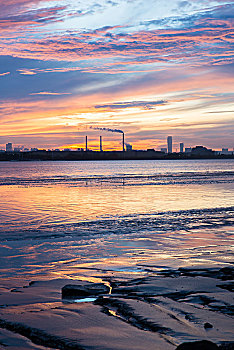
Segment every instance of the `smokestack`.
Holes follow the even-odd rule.
[[[102,136],[100,136],[100,152],[102,152],[103,151],[102,146]]]
[[[86,135],[86,153],[88,150],[88,137]]]
[[[124,136],[124,132],[122,130],[118,129],[105,128],[104,126],[104,128],[94,127],[91,126],[90,128],[94,130],[100,130],[107,131],[115,133],[122,133],[123,137],[122,144],[122,148],[123,148],[122,150],[124,153],[125,149],[125,145]]]

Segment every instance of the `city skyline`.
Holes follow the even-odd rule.
[[[6,143],[11,142],[16,145],[23,145],[27,148],[84,148],[84,136],[88,133],[90,147],[99,148],[98,138],[102,136],[103,148],[109,150],[118,150],[121,146],[121,135],[108,133],[107,129],[121,129],[126,133],[126,142],[133,144],[135,149],[155,148],[159,150],[167,145],[166,138],[172,134],[178,149],[181,142],[187,147],[202,145],[214,149],[226,148],[233,149],[234,112],[233,97],[233,56],[232,41],[234,5],[232,0],[210,0],[200,1],[194,0],[148,1],[134,0],[130,1],[116,0],[82,1],[14,0],[0,6],[1,13],[0,26],[1,45],[0,68],[0,148],[5,148]]]
[[[14,145],[13,143],[9,142],[5,145],[5,149],[0,149],[0,151],[12,152],[37,151],[41,150],[56,151],[101,151],[99,152],[107,151],[111,151],[107,149],[104,149],[103,144],[103,137],[101,136],[97,139],[95,144],[89,142],[90,140],[87,134],[84,139],[83,147],[75,148],[54,148],[50,149],[42,148],[37,148],[34,144],[34,147],[28,148],[23,145]],[[205,145],[186,145],[182,142],[174,142],[172,136],[167,136],[166,143],[167,141],[167,147],[162,147],[157,149],[153,149],[153,150],[162,152],[167,153],[186,153],[191,152],[192,148],[199,147],[204,147],[208,149]],[[138,149],[134,148],[134,145],[126,142],[124,142],[124,136],[120,144],[120,148],[115,151],[120,151],[124,150],[129,151],[139,151],[152,150],[152,148]],[[227,153],[233,153],[234,147],[230,149],[224,147],[220,147],[214,151]]]

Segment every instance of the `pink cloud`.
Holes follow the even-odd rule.
[[[0,28],[1,30],[5,28],[10,28],[14,31],[15,31],[17,27],[24,27],[34,25],[41,26],[49,22],[51,22],[60,21],[63,16],[62,13],[67,7],[65,6],[55,6],[57,7],[45,8],[41,8],[36,10],[32,10],[21,13],[13,14],[6,16],[0,17]]]
[[[64,92],[64,93],[51,92],[45,91],[41,91],[43,92],[30,93],[30,95],[50,95],[54,96],[53,95],[57,96],[62,95],[69,95],[72,93],[68,93]]]
[[[2,1],[1,4],[1,15],[3,16],[14,13],[19,13],[19,10],[27,10],[28,8],[32,8],[32,6],[37,5],[43,2],[44,4],[46,0],[6,0],[8,1]],[[47,0],[48,1],[57,1],[55,0]]]
[[[220,27],[216,27],[215,21],[211,21],[210,26],[194,29],[142,31],[124,35],[112,34],[111,40],[106,35],[112,29],[104,29],[100,31],[81,32],[79,33],[75,32],[70,35],[56,35],[38,40],[18,40],[11,39],[13,44],[9,46],[9,41],[3,41],[1,48],[4,55],[13,55],[18,57],[47,60],[70,61],[74,61],[86,60],[87,62],[94,59],[110,59],[108,67],[104,66],[102,61],[102,67],[87,64],[90,70],[95,72],[99,69],[105,68],[110,72],[113,65],[117,66],[116,59],[118,57],[118,64],[126,66],[123,72],[128,70],[129,65],[134,64],[145,64],[166,62],[175,63],[175,59],[179,63],[187,62],[197,64],[215,63],[220,62],[225,63],[225,60],[230,60],[233,53],[233,39],[232,35],[233,31],[230,22],[226,21],[226,26]],[[84,71],[88,68],[74,67],[69,69],[80,70]],[[110,61],[115,57],[115,63]],[[122,70],[118,67],[117,72]],[[21,74],[28,74],[22,71]],[[124,59],[123,63],[120,62]]]
[[[11,73],[9,72],[3,72],[5,73],[0,73],[0,77],[1,76],[9,75]]]

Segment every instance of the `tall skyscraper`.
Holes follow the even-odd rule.
[[[180,153],[183,153],[184,151],[184,143],[180,143]]]
[[[172,136],[168,136],[167,139],[167,145],[168,147],[167,146],[168,152],[168,153],[172,153]]]
[[[7,143],[6,146],[6,152],[12,152],[13,150],[12,143]]]

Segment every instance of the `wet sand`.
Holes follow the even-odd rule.
[[[222,228],[217,236],[220,246],[213,240],[212,246],[212,230],[207,229],[199,232],[190,232],[188,239],[183,241],[184,231],[161,237],[161,242],[168,239],[168,246],[160,253],[160,239],[150,235],[144,238],[135,236],[113,238],[101,246],[100,239],[87,244],[87,250],[100,251],[96,259],[68,259],[64,256],[63,266],[51,262],[49,267],[33,266],[30,273],[18,274],[1,280],[0,289],[0,348],[12,350],[35,349],[59,349],[134,350],[152,349],[174,350],[180,343],[202,340],[209,340],[222,347],[224,343],[229,345],[234,342],[233,299],[233,279],[234,271],[231,259],[230,246],[232,235],[229,227],[228,239],[222,238],[222,232],[228,232],[228,228]],[[173,247],[173,236],[177,243]],[[220,251],[224,251],[224,256],[220,256]],[[182,243],[178,245],[179,237]],[[108,257],[104,256],[104,249]],[[41,274],[37,273],[41,267]]]

